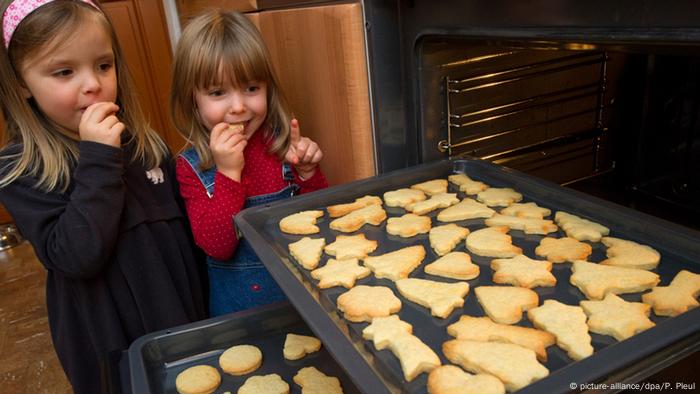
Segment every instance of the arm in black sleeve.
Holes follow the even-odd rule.
[[[35,179],[22,178],[0,191],[3,203],[11,214],[23,236],[31,242],[40,261],[49,269],[69,277],[88,278],[97,275],[109,261],[119,234],[119,226],[125,199],[125,187],[122,179],[123,167],[121,149],[98,143],[84,141],[79,144],[80,158],[74,172],[71,189],[68,193],[52,192],[46,193],[33,187]]]

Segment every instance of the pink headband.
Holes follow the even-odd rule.
[[[7,49],[13,34],[19,24],[25,17],[38,8],[55,0],[13,0],[3,14],[3,22],[4,44]],[[90,0],[78,0],[93,6],[98,9],[100,9]]]

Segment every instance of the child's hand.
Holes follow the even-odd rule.
[[[81,118],[78,131],[81,140],[97,142],[115,147],[121,147],[121,142],[120,137],[126,126],[117,118],[116,114],[119,108],[115,103],[109,102],[100,102],[91,105],[86,109]]]
[[[243,151],[248,143],[242,130],[234,131],[229,129],[229,124],[224,122],[216,125],[212,130],[210,136],[210,149],[218,171],[230,178],[239,182],[241,181],[241,174],[245,164]]]
[[[299,176],[303,179],[308,179],[315,173],[317,165],[323,157],[323,154],[317,143],[306,137],[301,137],[300,133],[299,124],[297,119],[292,119],[291,124],[291,143],[289,148],[285,155],[285,161],[294,165]]]

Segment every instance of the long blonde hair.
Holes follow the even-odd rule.
[[[72,0],[57,0],[40,7],[26,17],[15,30],[8,49],[0,45],[0,107],[7,123],[3,147],[9,143],[21,144],[21,152],[5,154],[2,159],[8,160],[8,167],[2,169],[0,187],[6,186],[23,175],[37,178],[36,187],[46,192],[55,190],[66,191],[70,183],[71,173],[78,159],[78,139],[66,135],[38,108],[32,99],[26,99],[21,92],[24,85],[19,72],[23,63],[38,51],[46,48],[47,43],[55,45],[49,51],[54,50],[72,34],[77,32],[83,23],[99,23],[111,38],[117,77],[117,104],[121,107],[117,116],[125,125],[128,135],[127,143],[134,143],[135,151],[134,160],[141,160],[148,169],[159,166],[168,154],[168,149],[162,140],[149,126],[136,97],[134,85],[130,76],[114,30],[104,13],[85,3]],[[2,7],[3,12],[11,1],[5,0]]]
[[[202,123],[199,117],[195,100],[195,91],[224,83],[221,79],[228,78],[234,85],[239,87],[251,81],[265,82],[267,86],[267,105],[268,109],[265,125],[268,138],[274,138],[269,150],[282,158],[289,145],[291,111],[276,78],[268,51],[257,28],[241,13],[211,9],[192,19],[183,31],[175,52],[172,78],[172,89],[170,97],[170,112],[178,132],[194,147],[200,158],[202,169],[210,168],[214,163],[209,147],[209,131]]]

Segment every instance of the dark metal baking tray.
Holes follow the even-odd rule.
[[[291,393],[301,393],[301,388],[293,382],[293,377],[301,368],[313,366],[325,374],[338,377],[345,393],[354,393],[358,391],[346,374],[329,353],[323,345],[318,352],[312,353],[299,360],[285,360],[282,351],[287,333],[314,335],[291,304],[285,301],[246,311],[230,314],[145,335],[135,341],[128,349],[130,383],[133,393],[177,393],[175,386],[175,379],[180,372],[194,365],[206,364],[218,369],[223,379],[216,393],[230,392],[235,394],[239,388],[250,376],[276,373],[289,384]],[[218,365],[218,358],[226,349],[237,344],[249,344],[257,346],[263,352],[263,363],[255,372],[241,376],[234,376],[224,373]]]
[[[560,186],[519,172],[476,159],[467,159],[426,164],[331,188],[277,203],[244,210],[236,216],[235,223],[314,332],[321,338],[360,389],[367,393],[400,391],[414,393],[426,393],[427,375],[422,374],[411,382],[405,381],[398,361],[389,350],[376,351],[371,342],[361,339],[361,331],[368,323],[348,323],[336,309],[336,298],[347,290],[341,287],[319,290],[314,279],[288,255],[288,244],[299,240],[303,236],[285,234],[278,230],[278,220],[293,213],[349,202],[368,194],[380,196],[385,192],[435,178],[445,178],[452,173],[465,173],[494,187],[511,187],[523,194],[523,202],[532,201],[555,212],[561,210],[593,220],[610,228],[612,236],[631,240],[652,246],[662,254],[661,265],[655,270],[661,277],[660,285],[667,285],[681,268],[700,273],[700,233]],[[557,346],[549,346],[546,366],[550,372],[549,376],[520,390],[524,393],[571,391],[572,384],[596,382],[687,337],[700,334],[700,308],[674,318],[650,317],[658,326],[622,342],[615,341],[613,337],[591,334],[595,355],[575,363]],[[414,334],[435,350],[444,363],[449,363],[441,352],[441,343],[453,338],[446,333],[446,327],[457,321],[462,314],[481,316],[485,315],[472,292],[476,286],[492,285],[491,259],[470,254],[473,262],[481,267],[479,278],[469,281],[470,291],[463,307],[457,309],[446,319],[433,318],[427,309],[412,303],[401,296],[391,281],[370,276],[356,282],[360,284],[389,286],[402,301],[401,319],[413,325]],[[422,244],[428,252],[423,262],[410,276],[449,282],[453,280],[426,275],[422,267],[438,258],[429,245],[427,234],[405,239],[387,234],[385,230],[386,221],[377,227],[366,225],[356,232],[363,232],[367,238],[380,241],[374,256],[414,244]],[[555,264],[553,271],[558,284],[551,288],[535,288],[541,303],[546,299],[555,298],[564,303],[577,304],[586,297],[569,282],[571,263]],[[535,258],[534,250],[542,236],[510,230],[515,245],[522,247],[526,255]],[[318,221],[321,232],[312,236],[323,236],[329,244],[341,233],[328,229],[330,219],[327,214]],[[588,261],[597,262],[605,259],[605,245],[592,242],[593,252]],[[455,222],[473,231],[485,227],[483,219]],[[402,208],[386,208],[389,217],[400,216],[406,213]],[[625,300],[641,302],[641,292],[622,296]],[[524,316],[519,325],[531,327],[528,317]],[[435,227],[437,210],[429,214]],[[455,250],[466,251],[463,241]],[[549,236],[563,237],[562,230]],[[319,267],[330,257],[324,254]],[[457,192],[456,187],[450,183],[450,192]]]

